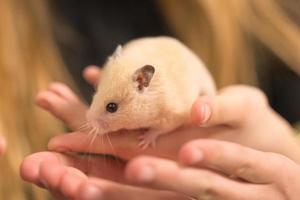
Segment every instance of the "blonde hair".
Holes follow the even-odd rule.
[[[237,83],[246,83],[255,84],[256,80],[255,67],[256,63],[255,46],[255,41],[262,44],[288,65],[291,69],[300,74],[300,27],[287,15],[286,8],[294,7],[297,1],[279,0],[228,0],[224,1],[220,0],[158,0],[157,2],[160,6],[165,17],[172,30],[189,46],[200,56],[211,70],[219,86]]]
[[[45,193],[36,187],[22,182],[19,176],[19,170],[20,164],[26,155],[38,151],[44,150],[49,139],[55,134],[60,133],[64,130],[63,125],[47,113],[38,108],[34,104],[34,97],[39,90],[46,89],[50,82],[60,80],[69,80],[69,76],[59,55],[52,36],[51,23],[47,7],[47,1],[35,0],[28,0],[24,1],[14,0],[2,0],[0,8],[0,88],[1,93],[0,104],[0,133],[6,138],[8,145],[5,155],[0,156],[0,199],[22,200],[23,199],[45,199]]]

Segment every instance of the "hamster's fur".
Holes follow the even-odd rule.
[[[195,54],[179,41],[173,38],[167,37],[148,37],[130,41],[122,47],[119,46],[116,51],[108,60],[104,67],[103,74],[100,82],[87,115],[87,119],[95,126],[99,129],[99,134],[104,134],[122,129],[136,129],[147,128],[147,132],[141,135],[140,147],[145,148],[151,144],[155,144],[157,136],[167,133],[189,122],[191,106],[200,94],[214,95],[216,90],[213,79],[204,65]],[[118,109],[114,112],[108,112],[107,107],[109,103],[115,103]]]

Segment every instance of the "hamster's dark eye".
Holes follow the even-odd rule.
[[[118,107],[119,106],[115,103],[111,102],[106,105],[106,110],[111,113],[113,113],[117,111]]]

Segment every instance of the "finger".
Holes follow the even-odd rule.
[[[5,141],[4,137],[0,136],[0,155],[1,155],[5,152],[6,148],[6,139]]]
[[[48,144],[48,149],[53,151],[64,152],[87,152],[103,154],[121,155],[125,152],[130,152],[130,149],[136,149],[138,144],[134,145],[135,144],[129,145],[133,141],[129,139],[130,135],[120,133],[115,136],[115,134],[105,135],[91,135],[87,133],[83,132],[75,132],[71,133],[65,134],[52,138]]]
[[[98,157],[86,157],[66,155],[61,154],[52,152],[40,152],[31,155],[25,158],[21,165],[20,172],[21,176],[24,180],[38,185],[44,187],[45,182],[55,183],[59,181],[61,177],[56,175],[55,174],[57,169],[62,175],[62,172],[58,170],[64,170],[69,167],[75,168],[81,171],[86,174],[92,175],[92,176],[105,178],[113,180],[124,181],[123,176],[123,171],[124,165],[121,161],[109,160],[108,158]],[[43,178],[42,180],[41,174],[43,174]],[[56,167],[56,169],[53,168]]]
[[[111,154],[121,158],[121,159],[128,160],[138,155],[145,154],[177,160],[179,150],[183,144],[192,140],[201,138],[219,136],[214,133],[221,131],[216,127],[212,127],[208,129],[196,127],[183,127],[169,134],[161,135],[157,140],[155,148],[148,148],[143,150],[138,147],[139,141],[138,139],[142,132],[138,130],[132,131],[124,131],[124,130],[104,135],[100,135],[94,136],[84,132],[76,132],[60,135],[53,138],[49,141],[48,146],[49,150],[60,152],[85,152],[101,154]]]
[[[101,70],[98,66],[94,65],[90,65],[85,68],[83,72],[83,76],[87,82],[93,86],[94,86],[98,85],[101,75]]]
[[[83,103],[78,100],[71,99],[75,97],[67,97],[70,99],[66,99],[66,97],[63,97],[52,91],[41,91],[36,97],[36,104],[49,112],[59,119],[65,122],[71,129],[76,130],[80,128],[85,122],[86,121],[85,114],[86,114],[87,106]],[[68,96],[70,95],[66,95],[64,96]]]
[[[67,199],[75,199],[76,195],[77,192],[80,186],[83,181],[87,180],[87,177],[80,171],[76,169],[70,167],[66,169],[66,173],[63,176],[60,182],[59,188],[59,192]]]
[[[191,117],[193,122],[201,126],[207,126],[224,125],[235,126],[242,125],[246,121],[245,119],[252,113],[257,113],[263,107],[267,107],[267,101],[265,95],[259,90],[252,87],[242,86],[230,86],[220,91],[218,95],[214,96],[207,96],[199,97],[193,105],[191,112]]]
[[[43,163],[47,163],[50,166],[54,165],[60,167],[64,165],[69,166],[73,166],[82,169],[83,167],[74,157],[63,155],[58,153],[46,152],[39,152],[26,157],[23,161],[20,168],[20,173],[22,178],[26,181],[34,183],[38,185],[43,186],[40,175],[40,170]],[[53,171],[49,170],[50,174]],[[53,176],[56,177],[58,176]]]
[[[53,156],[53,153],[45,152],[35,155],[23,162],[21,169],[21,174],[24,180],[36,183],[40,183],[40,186],[47,188],[53,195],[70,199],[74,199],[77,193],[82,182],[86,180],[86,176],[80,171],[75,168],[66,165],[72,165],[77,167],[82,170],[86,170],[80,161],[71,160],[68,158],[63,157],[59,157],[60,154]],[[119,187],[111,188],[105,192],[106,197],[109,197],[109,199],[114,199],[114,197],[120,197],[122,196],[114,195],[114,191],[123,192],[125,196],[132,197],[132,193],[127,191],[128,185],[123,190],[120,184],[115,185]],[[89,163],[92,165],[99,171],[103,170],[99,164],[100,163]],[[35,171],[34,176],[24,175],[24,171],[30,172]],[[167,196],[163,193],[163,197],[172,197],[175,195],[167,195]],[[115,181],[122,182],[120,176],[117,180],[115,177]],[[39,164],[34,163],[38,160]],[[149,196],[149,199],[153,199],[151,196]],[[95,175],[92,172],[91,175]],[[113,183],[109,181],[105,182]],[[113,186],[115,184],[110,184]],[[121,188],[118,190],[116,189]]]
[[[140,157],[132,161],[126,168],[126,177],[135,184],[146,187],[172,191],[181,193],[196,199],[220,199],[224,200],[251,199],[263,199],[265,194],[261,191],[268,192],[268,195],[275,193],[269,185],[259,185],[240,182],[232,180],[207,170],[196,169],[180,167],[179,165],[172,161],[155,158],[145,157]]]
[[[128,160],[138,155],[142,154],[153,155],[170,158],[177,158],[177,154],[178,150],[184,141],[188,141],[188,137],[184,138],[189,134],[185,134],[181,132],[177,133],[173,133],[167,136],[162,136],[157,143],[156,148],[148,148],[142,151],[138,146],[139,141],[138,138],[141,132],[137,131],[133,131],[129,132],[119,131],[121,132],[110,133],[106,135],[97,135],[93,136],[83,132],[75,132],[61,135],[53,138],[49,141],[48,146],[49,150],[61,152],[91,152],[101,154],[109,154],[114,155],[123,159]],[[182,140],[178,140],[178,136],[182,136]],[[199,133],[197,132],[198,137]]]
[[[49,87],[49,90],[55,93],[61,97],[68,101],[72,101],[76,102],[80,101],[78,96],[65,84],[58,82],[53,82],[55,83],[51,83]]]
[[[75,195],[82,181],[86,180],[87,176],[82,172],[75,168],[59,165],[52,163],[44,162],[41,164],[40,171],[40,177],[41,181],[46,188],[53,194],[56,196],[64,197],[64,199],[72,199]]]
[[[49,189],[55,190],[61,183],[65,175],[69,174],[69,175],[73,174],[77,176],[79,178],[72,182],[67,181],[71,187],[73,187],[72,183],[73,184],[83,179],[87,178],[85,174],[81,171],[73,167],[68,167],[70,166],[63,165],[60,163],[50,162],[46,160],[40,164],[39,171],[39,178],[44,185]]]
[[[147,189],[140,188],[127,185],[123,185],[116,183],[104,180],[98,179],[90,179],[82,184],[78,190],[78,194],[76,199],[81,200],[108,200],[131,199],[140,199],[151,200],[157,199],[158,200],[172,199],[173,200],[188,200],[188,198],[182,195],[178,194],[172,192],[158,191]]]
[[[278,178],[278,171],[280,171],[282,167],[282,163],[291,163],[291,161],[287,161],[288,159],[276,154],[262,152],[246,147],[236,144],[222,141],[205,139],[200,140],[192,141],[183,146],[179,153],[179,159],[183,164],[205,167],[218,170],[230,176],[240,178],[253,183],[272,183],[274,179]]]

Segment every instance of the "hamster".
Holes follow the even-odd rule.
[[[150,145],[155,146],[155,142],[158,136],[174,130],[190,122],[190,110],[192,105],[199,95],[211,95],[215,94],[216,90],[214,82],[210,74],[204,65],[195,54],[179,41],[173,38],[160,36],[162,37],[149,37],[132,40],[122,47],[118,46],[115,52],[107,61],[103,69],[103,75],[94,96],[90,107],[87,113],[87,119],[93,127],[97,129],[97,134],[105,134],[122,129],[132,130],[133,129],[147,129],[140,137],[139,145],[143,150]]]

